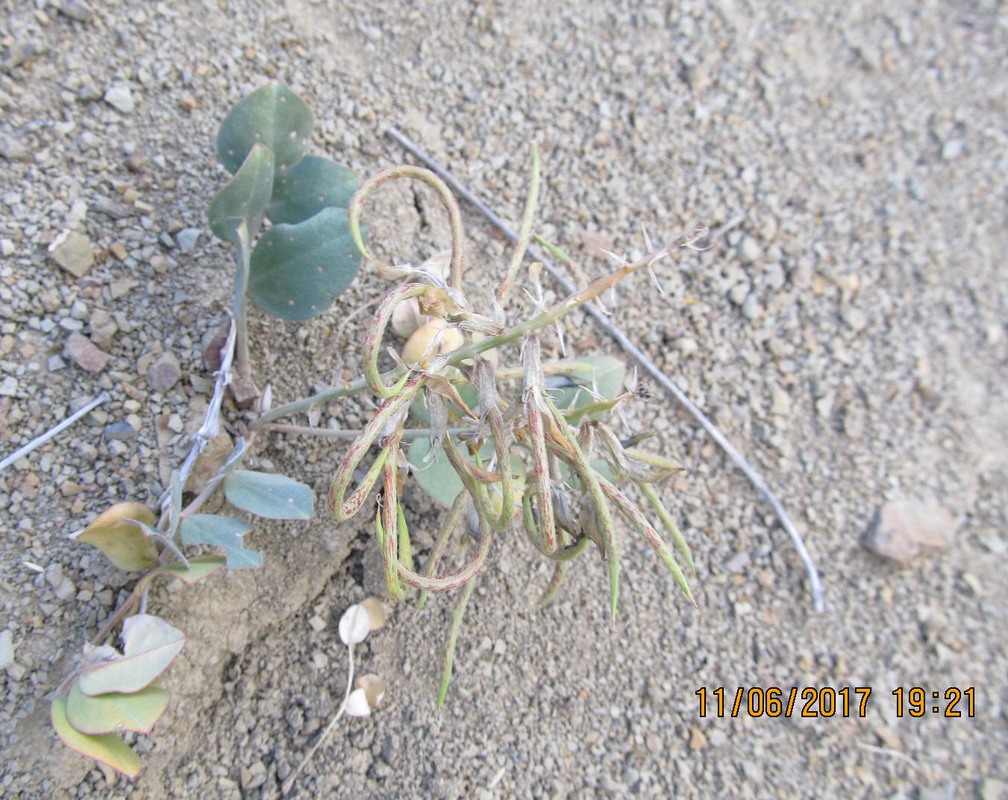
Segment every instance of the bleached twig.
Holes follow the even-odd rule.
[[[99,396],[73,414],[0,461],[0,470],[4,469],[50,440],[98,406],[111,398],[108,392],[103,391]]]

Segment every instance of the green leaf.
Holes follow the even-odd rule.
[[[231,180],[212,200],[209,209],[210,228],[218,238],[225,241],[234,242],[236,231],[242,222],[246,223],[250,238],[257,232],[264,216],[273,190],[274,152],[264,144],[256,144],[251,150],[241,167]]]
[[[229,474],[224,481],[224,490],[227,500],[237,507],[261,517],[272,519],[311,519],[313,512],[313,493],[309,486],[282,475],[244,470]]]
[[[225,565],[225,558],[220,556],[208,556],[189,560],[189,568],[183,564],[174,564],[163,567],[161,571],[178,577],[188,585],[194,585]]]
[[[149,508],[138,502],[117,503],[101,514],[81,532],[72,538],[92,545],[102,551],[117,568],[130,571],[147,569],[158,565],[158,552],[153,543],[131,519],[150,526],[155,524],[156,518]]]
[[[426,393],[420,392],[410,406],[410,415],[422,426],[430,426],[430,413],[426,399]],[[455,386],[461,399],[471,408],[478,409],[479,405],[479,397],[476,388],[469,383],[460,383]],[[449,420],[462,416],[459,410],[455,405],[448,401]]]
[[[464,488],[461,480],[449,461],[440,444],[435,447],[436,459],[431,455],[431,444],[429,439],[425,437],[416,439],[411,443],[407,451],[407,459],[413,468],[413,474],[418,484],[426,492],[440,505],[450,508],[458,495]],[[511,462],[516,494],[519,501],[524,490],[525,472],[520,456],[512,453]],[[493,441],[487,441],[479,451],[480,461],[484,464],[494,457]],[[490,499],[494,506],[494,510],[499,513],[502,500],[499,483],[490,487]],[[468,458],[475,464],[477,460],[470,457],[465,447],[459,447],[463,457]]]
[[[617,397],[624,392],[626,364],[620,359],[613,356],[590,356],[576,359],[577,367],[571,378],[577,386],[563,386],[564,379],[560,379],[561,388],[551,390],[550,395],[558,408],[564,410],[586,407],[599,398],[609,400]],[[554,379],[547,379],[548,387]],[[593,418],[602,414],[592,414]]]
[[[251,529],[246,523],[233,518],[216,515],[195,514],[183,520],[181,527],[181,536],[183,544],[208,544],[221,547],[226,550],[226,565],[229,569],[250,568],[257,568],[262,566],[262,553],[246,549],[243,544],[243,536]]]
[[[312,217],[324,208],[330,207],[347,208],[351,199],[359,184],[359,179],[353,172],[327,158],[308,155],[277,173],[273,187],[272,201],[267,212],[270,220],[275,223],[296,224]]]
[[[430,440],[425,437],[414,439],[407,451],[407,459],[413,467],[413,473],[418,485],[440,505],[450,508],[458,494],[465,489],[461,480],[450,463],[440,444],[435,448],[433,456]],[[492,454],[492,443],[488,443],[491,447],[487,452],[488,456]]]
[[[112,734],[94,736],[81,733],[71,726],[66,715],[66,698],[56,696],[51,705],[51,721],[58,735],[67,746],[83,755],[106,765],[133,780],[140,774],[140,759],[125,743],[119,736]]]
[[[66,718],[74,728],[83,734],[96,735],[126,731],[149,734],[167,707],[170,695],[168,690],[155,686],[149,686],[133,694],[109,693],[93,696],[85,695],[75,681],[66,700]]]
[[[331,207],[298,224],[278,224],[263,234],[251,256],[248,295],[264,311],[284,319],[296,321],[305,320],[324,312],[349,285],[359,269],[361,257],[350,236],[346,210]]]
[[[167,668],[183,648],[186,638],[183,633],[158,617],[148,614],[137,614],[127,619],[123,625],[123,654],[87,668],[77,679],[81,692],[90,696],[112,692],[133,693],[145,688]]]
[[[222,124],[217,137],[218,156],[230,173],[235,174],[245,161],[249,153],[256,144],[264,144],[273,151],[278,169],[298,161],[302,157],[304,145],[310,134],[313,121],[311,110],[297,95],[282,83],[272,82],[237,103],[228,114]]]

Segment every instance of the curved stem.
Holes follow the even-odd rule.
[[[439,196],[448,214],[452,240],[450,272],[450,285],[456,289],[461,289],[463,270],[463,249],[461,211],[458,204],[447,185],[433,171],[410,165],[403,165],[383,169],[360,185],[351,200],[348,209],[348,223],[353,241],[364,257],[377,264],[381,263],[365,245],[360,227],[360,222],[364,201],[371,193],[385,184],[400,178],[416,179],[432,187]]]
[[[395,396],[402,388],[409,378],[409,373],[404,373],[393,385],[387,385],[383,382],[378,366],[379,352],[384,335],[395,307],[405,300],[421,296],[427,288],[423,284],[409,283],[395,288],[384,296],[365,335],[363,347],[364,376],[368,386],[374,394],[384,399]]]

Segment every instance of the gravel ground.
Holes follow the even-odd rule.
[[[340,703],[345,660],[332,622],[376,582],[365,526],[314,522],[258,530],[267,568],[153,596],[154,609],[190,634],[189,646],[167,675],[176,697],[154,735],[137,740],[146,768],[136,784],[113,780],[60,745],[48,726],[48,697],[127,589],[126,577],[65,535],[124,497],[154,502],[206,406],[209,384],[201,344],[226,318],[231,258],[208,232],[206,204],[225,179],[211,142],[231,104],[273,77],[291,84],[317,113],[314,146],[365,175],[405,157],[382,133],[392,123],[420,142],[506,218],[517,219],[525,196],[528,140],[541,143],[545,182],[540,230],[600,275],[599,244],[630,256],[641,252],[640,224],[659,239],[693,224],[734,224],[723,245],[664,267],[664,297],[639,278],[623,290],[614,317],[758,465],[801,527],[826,583],[826,614],[812,614],[802,567],[765,503],[675,405],[659,396],[630,421],[657,430],[663,451],[693,466],[666,494],[697,556],[697,610],[684,601],[645,545],[627,538],[621,613],[609,624],[604,564],[584,558],[552,607],[533,606],[549,572],[523,545],[499,549],[469,608],[448,706],[434,713],[437,666],[451,602],[436,598],[419,618],[404,607],[359,650],[362,667],[389,679],[386,704],[373,718],[342,723],[299,781],[299,797],[382,798],[781,797],[1002,798],[1008,796],[1006,565],[1008,238],[1008,7],[1002,2],[785,3],[679,2],[657,11],[640,3],[470,3],[194,0],[153,3],[4,1],[0,36],[0,456],[12,451],[106,390],[111,398],[70,430],[0,473],[0,598],[0,737],[3,797],[272,797]],[[341,318],[382,290],[376,277],[364,274],[331,313],[302,326],[254,317],[258,372],[282,401],[329,383],[339,366],[323,355]],[[866,712],[814,718],[718,714],[711,690],[768,687],[870,687]],[[397,186],[374,204],[373,241],[414,262],[446,243],[438,209],[425,192]],[[280,437],[257,456],[323,489],[340,448]],[[975,717],[897,716],[894,688],[975,687]],[[503,261],[505,245],[473,219],[469,240],[471,271],[489,276]],[[567,335],[576,353],[614,351],[586,318],[571,319]],[[364,401],[329,407],[324,424],[354,427],[370,406]],[[890,531],[906,565],[878,557],[860,541]],[[912,557],[898,537],[933,529],[936,546]],[[924,521],[907,526],[893,517],[900,501]],[[697,689],[708,689],[708,715],[699,717]],[[409,496],[411,512],[425,514],[424,498]]]

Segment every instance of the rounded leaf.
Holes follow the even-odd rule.
[[[228,171],[235,175],[255,145],[264,144],[274,152],[278,169],[300,160],[314,120],[311,111],[298,95],[280,82],[272,82],[238,102],[227,115],[219,131],[217,139],[218,156]]]
[[[134,694],[108,693],[93,696],[85,695],[75,681],[67,698],[66,709],[67,719],[74,728],[82,733],[93,735],[126,731],[149,733],[167,708],[170,694],[165,688],[150,686]]]
[[[299,321],[308,319],[324,312],[349,285],[359,269],[361,257],[351,238],[345,209],[329,207],[308,219],[296,224],[277,224],[264,233],[253,251],[250,262],[248,294],[254,303],[268,313],[286,320]]]
[[[120,737],[114,734],[86,735],[76,730],[67,719],[66,710],[66,697],[56,697],[51,704],[51,720],[54,728],[61,739],[67,746],[83,755],[108,766],[134,780],[140,773],[140,758],[125,743]]]
[[[284,223],[295,224],[310,218],[326,207],[347,208],[351,199],[359,184],[359,179],[352,171],[324,157],[308,155],[276,173],[268,215],[271,221],[277,224]]]
[[[232,505],[261,517],[272,519],[311,519],[313,512],[313,494],[311,488],[304,484],[280,474],[241,470],[229,474],[224,481],[225,496]]]
[[[344,644],[351,646],[363,642],[366,638],[371,629],[371,619],[367,610],[362,604],[354,604],[345,611],[340,620],[338,627],[339,635]]]
[[[116,567],[129,571],[148,569],[158,564],[158,553],[153,543],[134,521],[153,526],[157,520],[152,511],[143,504],[136,502],[116,503],[100,515],[80,533],[75,536],[76,540],[91,544],[103,552]]]
[[[81,692],[91,696],[114,692],[131,694],[149,686],[172,662],[184,646],[186,639],[185,635],[160,618],[147,614],[138,614],[127,619],[123,625],[122,639],[124,644],[123,655],[92,666],[79,676],[78,683]]]
[[[244,222],[250,237],[254,236],[258,229],[269,204],[273,187],[274,157],[273,151],[263,144],[256,144],[251,150],[240,168],[229,183],[212,199],[209,209],[209,219],[212,231],[220,239],[232,242],[236,229]]]

